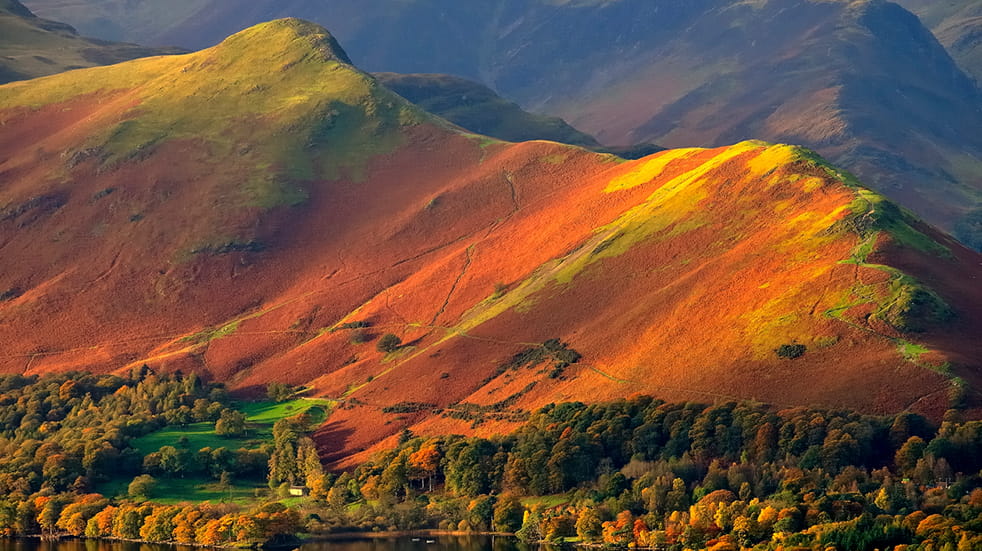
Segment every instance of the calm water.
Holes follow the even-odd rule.
[[[519,542],[515,538],[482,536],[443,536],[421,537],[415,542],[411,537],[359,539],[310,543],[301,546],[298,551],[531,551],[529,547]],[[0,551],[202,551],[202,548],[179,546],[86,540],[71,540],[52,542],[44,542],[32,539],[22,540],[13,540],[0,538]],[[433,543],[426,542],[433,539]]]

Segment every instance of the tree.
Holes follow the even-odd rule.
[[[37,510],[32,501],[21,501],[16,508],[14,526],[15,532],[21,535],[36,534],[38,529],[37,514]]]
[[[494,507],[493,514],[493,524],[494,530],[502,532],[515,532],[521,527],[524,514],[524,508],[518,498],[514,496],[509,495],[499,498]]]
[[[805,345],[796,343],[792,344],[783,344],[778,348],[774,350],[778,357],[790,359],[795,359],[804,355],[807,349]]]
[[[917,463],[924,455],[927,446],[923,439],[917,436],[911,436],[898,450],[895,455],[895,465],[898,473],[907,474],[911,474]]]
[[[216,435],[233,437],[242,436],[246,430],[246,418],[243,413],[232,409],[226,409],[221,412],[220,418],[215,423],[215,431]]]
[[[597,542],[601,539],[602,533],[602,521],[594,507],[587,507],[582,509],[577,519],[575,527],[577,534],[584,542],[591,543]]]
[[[151,496],[158,482],[152,476],[144,474],[135,477],[128,487],[128,495],[134,499],[149,499]]]
[[[170,541],[173,537],[175,526],[174,518],[182,511],[179,507],[166,507],[155,507],[152,513],[146,517],[140,530],[140,535],[142,539],[155,542]]]
[[[57,521],[60,515],[63,503],[56,499],[49,499],[42,507],[37,518],[42,533],[54,533]]]
[[[273,401],[278,402],[283,402],[289,400],[295,392],[293,388],[290,386],[280,382],[270,382],[266,388],[268,398]]]
[[[634,539],[633,531],[634,525],[634,518],[631,512],[626,510],[619,513],[614,521],[610,521],[602,523],[602,533],[603,543],[615,546],[625,547],[632,543]]]
[[[194,466],[195,455],[189,449],[179,449],[173,446],[162,446],[159,451],[160,462],[159,467],[163,473],[174,474],[181,476],[194,470]]]
[[[534,512],[526,510],[524,516],[521,528],[515,534],[521,542],[530,543],[534,543],[542,540],[542,532],[540,526],[540,515]]]
[[[474,528],[481,531],[486,531],[493,521],[493,514],[496,499],[492,496],[483,495],[477,497],[470,502],[468,506],[468,517],[467,519]]]
[[[400,338],[394,334],[388,333],[381,337],[376,346],[378,351],[384,353],[390,353],[396,351],[401,346],[402,342]]]

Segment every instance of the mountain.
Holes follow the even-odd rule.
[[[522,110],[517,104],[505,100],[481,84],[450,75],[428,74],[401,75],[392,73],[380,73],[375,76],[386,86],[426,109],[471,131],[509,141],[522,141],[542,139],[583,146],[636,158],[662,149],[648,145],[626,148],[603,148],[593,137],[578,131],[559,118],[537,115]],[[150,48],[78,37],[76,30],[67,25],[38,18],[16,0],[4,0],[0,7],[0,60],[0,83],[46,76],[72,69],[113,63],[153,55],[185,53],[175,48]]]
[[[652,144],[646,143],[617,147],[603,147],[590,135],[580,132],[559,118],[529,113],[513,102],[506,100],[487,87],[471,80],[444,74],[418,74],[374,73],[375,78],[386,87],[430,113],[437,115],[472,132],[508,141],[546,140],[581,146],[597,152],[614,154],[627,159],[637,159],[665,149]]]
[[[150,48],[129,44],[116,43],[80,37],[72,26],[38,18],[17,0],[0,0],[0,83],[34,78],[78,68],[109,64],[141,57],[179,53],[184,51],[176,48]]]
[[[550,141],[507,143],[466,132],[412,105],[354,67],[330,33],[315,25],[289,18],[255,26],[199,53],[137,60],[0,86],[0,333],[0,372],[125,371],[137,366],[199,372],[247,393],[272,380],[308,386],[312,394],[336,398],[340,404],[319,436],[325,449],[354,454],[410,426],[416,431],[495,431],[521,419],[530,408],[561,400],[597,401],[642,393],[678,400],[758,400],[783,405],[817,404],[878,412],[916,410],[938,417],[951,400],[978,402],[981,258],[802,148],[751,141],[713,149],[672,149],[633,162]]]
[[[593,137],[578,131],[559,118],[536,115],[523,110],[517,104],[507,101],[485,86],[463,78],[439,74],[415,74],[375,73],[375,78],[386,87],[425,110],[448,120],[470,131],[508,141],[525,141],[539,139],[554,141],[587,147],[601,147]]]
[[[921,19],[934,33],[963,69],[973,77],[977,83],[982,83],[982,4],[974,0],[950,0],[946,1],[924,0],[896,0],[903,6],[918,15]]]
[[[190,18],[208,5],[210,0],[171,0],[167,2],[135,2],[128,0],[48,0],[38,1],[28,0],[25,4],[37,15],[55,20],[72,22],[73,26],[86,36],[93,36],[109,40],[166,46],[176,44],[160,39],[164,29],[171,29],[190,22]]]
[[[664,0],[606,0],[588,1],[508,0],[502,2],[462,3],[450,0],[335,0],[331,2],[261,0],[247,4],[199,0],[185,3],[182,15],[169,15],[151,30],[128,20],[151,21],[148,6],[114,0],[33,0],[30,5],[67,19],[84,5],[90,14],[105,13],[120,28],[130,28],[154,43],[175,43],[192,47],[209,45],[239,28],[271,17],[295,15],[331,25],[361,66],[376,71],[448,73],[478,80],[533,111],[559,116],[609,146],[647,142],[669,147],[698,146],[713,147],[753,138],[806,145],[856,174],[869,185],[949,231],[979,205],[982,193],[982,94],[914,15],[884,0],[789,0],[668,2]]]

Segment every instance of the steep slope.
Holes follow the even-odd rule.
[[[925,0],[897,0],[898,3],[918,15],[924,23],[930,28],[962,68],[975,79],[976,83],[982,83],[982,4],[974,0],[951,0],[947,1]]]
[[[530,110],[559,116],[609,146],[647,142],[669,147],[718,146],[752,138],[804,144],[858,175],[869,185],[949,231],[982,200],[982,95],[935,39],[910,13],[884,0],[784,0],[667,2],[662,0],[612,0],[577,2],[538,0],[468,3],[451,0],[335,0],[331,2],[260,0],[245,6],[227,2],[189,2],[187,17],[168,17],[148,38],[191,46],[209,45],[239,28],[273,16],[296,15],[331,25],[361,65],[371,70],[449,73],[480,80]],[[84,4],[127,13],[149,9],[116,0],[86,0]],[[68,9],[65,0],[33,0],[32,6]]]
[[[68,25],[38,18],[17,0],[0,0],[0,84],[12,81],[40,77],[77,68],[116,63],[140,57],[179,53],[184,50],[176,49],[148,48],[131,44],[122,44],[80,37],[73,28]]]
[[[884,412],[911,409],[938,416],[951,399],[978,402],[982,259],[799,148],[750,142],[714,149],[673,149],[634,162],[550,142],[507,143],[470,134],[418,109],[350,65],[347,56],[324,29],[296,20],[281,20],[252,28],[198,54],[140,60],[0,86],[0,366],[5,373],[69,370],[123,371],[146,363],[161,369],[197,370],[246,392],[273,379],[301,385],[342,402],[318,438],[332,454],[365,450],[408,425],[415,431],[491,431],[523,417],[528,408],[558,400],[597,400],[645,392],[672,399],[723,400],[750,398],[781,404],[821,404]],[[384,355],[375,345],[388,332],[406,344]]]

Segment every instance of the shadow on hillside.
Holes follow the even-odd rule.
[[[320,458],[323,463],[329,466],[339,461],[351,453],[362,450],[345,450],[348,439],[353,433],[353,429],[343,427],[341,422],[328,422],[315,432],[313,438],[320,453]]]

